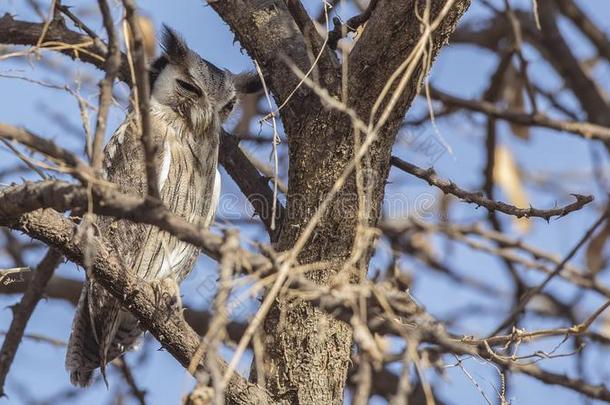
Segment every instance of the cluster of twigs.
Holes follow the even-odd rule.
[[[264,10],[271,16],[263,28],[255,18],[260,3],[231,1],[210,3],[258,63],[266,93],[245,101],[236,136],[223,131],[219,160],[259,216],[271,243],[244,249],[235,228],[229,227],[222,235],[197,227],[169,211],[158,199],[154,145],[149,136],[147,58],[135,2],[123,0],[125,53],[107,0],[97,1],[107,43],[59,0],[54,0],[50,15],[42,22],[22,21],[6,13],[0,20],[0,44],[24,46],[0,55],[0,60],[56,51],[102,70],[94,131],[86,131],[87,159],[30,130],[0,122],[0,138],[22,164],[0,171],[2,178],[23,171],[43,178],[0,187],[0,219],[7,251],[16,269],[0,272],[0,293],[22,294],[0,351],[0,394],[5,394],[5,383],[18,347],[24,338],[54,341],[24,333],[32,313],[42,296],[77,303],[81,282],[52,274],[64,258],[87,268],[93,277],[125,306],[173,357],[198,380],[196,387],[184,400],[188,403],[217,403],[258,404],[310,402],[324,398],[339,403],[346,383],[355,404],[367,403],[372,395],[381,395],[393,404],[435,403],[443,384],[430,382],[428,368],[442,374],[447,367],[459,367],[488,403],[492,401],[463,364],[472,357],[497,370],[500,381],[496,394],[499,403],[509,403],[511,374],[517,373],[610,403],[610,388],[591,381],[589,371],[570,377],[538,363],[570,354],[583,362],[584,342],[609,347],[610,335],[594,327],[610,303],[610,288],[603,283],[603,254],[610,230],[606,195],[596,207],[592,197],[574,193],[574,203],[543,209],[502,202],[494,195],[498,120],[529,129],[539,127],[578,135],[583,141],[610,146],[610,105],[600,87],[573,53],[557,27],[559,15],[567,17],[597,49],[597,59],[610,63],[610,40],[572,0],[534,3],[533,10],[513,10],[509,2],[482,2],[491,14],[486,24],[455,25],[469,4],[467,0],[410,1],[408,6],[387,1],[353,2],[362,12],[343,23],[337,16],[331,30],[328,17],[335,2],[323,2],[320,18],[312,19],[300,1],[282,1]],[[101,236],[82,238],[88,213],[154,225],[197,247],[218,262],[218,285],[209,312],[175,311],[158,305],[158,291],[122,266]],[[422,87],[437,121],[467,110],[486,119],[486,163],[481,191],[469,191],[438,175],[432,167],[420,167],[391,152],[405,113]],[[509,303],[488,336],[470,336],[451,322],[428,312],[409,292],[415,282],[401,264],[406,257],[413,266],[442,273],[458,286]],[[100,177],[106,126],[117,79],[131,87],[130,106],[138,113],[146,159],[147,196],[128,195]],[[278,313],[286,310],[285,323],[297,317],[343,340],[337,356],[344,369],[336,370],[339,394],[317,387],[320,397],[305,399],[314,369],[302,380],[290,381],[291,362],[279,365],[267,338],[281,339]],[[378,218],[390,165],[441,190],[447,196],[485,209],[484,222],[459,223],[444,215],[438,223],[416,218]],[[481,100],[456,98],[423,82],[436,54],[449,38],[497,52],[499,63]],[[596,222],[579,230],[579,241],[562,257],[509,234],[504,219],[541,219],[539,227],[584,210],[599,211]],[[467,276],[439,255],[432,242],[437,237],[499,259],[514,285],[512,289],[482,281],[475,268]],[[579,103],[579,109],[566,106],[560,97],[532,83],[522,49],[525,42],[539,49]],[[583,315],[547,286],[557,277],[579,293],[603,299],[604,303]],[[267,139],[247,134],[251,121],[259,117],[284,120],[289,152],[278,144],[278,133]],[[231,295],[245,285],[250,295],[263,297],[251,320],[230,319]],[[366,276],[377,241],[388,242],[393,260],[382,274]],[[272,169],[250,157],[239,143],[271,143],[277,159]],[[115,362],[129,393],[141,404],[148,399],[125,360]],[[13,230],[41,242],[48,250],[34,271],[28,271],[25,254],[40,247],[15,236]],[[525,329],[521,322],[528,314],[560,318],[562,327]],[[253,376],[243,376],[234,370],[245,350],[254,352]],[[520,97],[528,98],[529,107],[502,99],[512,80],[519,83]],[[392,58],[373,80],[363,67],[382,57]],[[260,111],[258,100],[272,93],[280,107],[275,111]],[[277,196],[287,162],[293,171],[283,189],[287,203]],[[550,338],[563,339],[557,347],[534,351],[532,343],[547,342]],[[540,272],[542,283],[527,282],[521,268]],[[589,259],[584,267],[573,259],[585,248]],[[223,346],[235,349],[229,363],[219,353]],[[551,304],[536,314],[533,303],[538,298]],[[297,386],[295,397],[277,394],[285,387]],[[87,122],[89,106],[79,98],[82,119]],[[554,108],[542,113],[538,104],[543,98]],[[269,33],[291,30],[292,35],[280,39]],[[409,32],[398,27],[404,19],[414,23]],[[326,161],[316,153],[334,147]],[[400,373],[391,372],[390,364],[400,363]],[[563,353],[568,340],[577,350]],[[384,30],[395,16],[400,23]],[[349,236],[339,229],[349,224]],[[321,357],[332,346],[320,348]],[[358,31],[358,39],[345,37]],[[323,169],[333,174],[323,179]]]

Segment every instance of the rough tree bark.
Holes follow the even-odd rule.
[[[396,85],[391,86],[377,113],[372,116],[372,108],[390,78],[415,48],[422,35],[422,25],[418,17],[424,15],[426,5],[430,5],[430,21],[434,21],[443,10],[447,11],[433,33],[426,52],[429,58],[422,58],[396,102],[365,158],[365,175],[360,189],[355,174],[351,174],[322,217],[298,258],[300,263],[325,262],[330,264],[323,270],[308,273],[308,277],[321,285],[331,285],[339,280],[357,283],[365,277],[372,249],[372,242],[361,249],[354,245],[362,226],[369,230],[377,225],[390,165],[391,150],[404,115],[417,93],[430,66],[427,62],[433,60],[470,4],[470,0],[439,0],[377,1],[365,28],[345,62],[349,69],[342,69],[335,52],[325,46],[299,2],[281,1],[227,0],[209,3],[229,25],[243,46],[258,63],[278,105],[283,105],[281,116],[288,139],[290,163],[287,205],[276,246],[280,252],[291,249],[324,199],[350,163],[354,161],[355,151],[367,134],[355,132],[352,119],[342,112],[328,108],[326,102],[295,75],[292,66],[307,72],[312,62],[310,55],[321,53],[312,78],[334,98],[343,101],[362,121],[375,123],[396,93]],[[322,404],[342,403],[352,347],[352,331],[350,326],[309,304],[279,296],[264,322],[265,370],[266,389],[276,403]],[[145,326],[156,332],[167,332],[167,325],[147,324],[152,306],[132,298],[126,302],[139,309]],[[118,277],[107,283],[113,294],[128,290],[133,291],[132,279],[120,281]],[[173,355],[183,360],[196,344],[196,338],[188,339],[187,348]],[[48,240],[49,244],[58,247],[72,242]],[[53,25],[49,32],[59,35],[62,27]],[[107,268],[106,274],[116,275],[116,268]],[[362,205],[362,189],[367,196],[367,204]],[[71,259],[79,261],[80,257],[72,252]],[[103,46],[94,43],[95,48],[103,51]],[[237,402],[234,392],[230,400]]]
[[[342,403],[352,341],[352,333],[349,327],[308,304],[279,297],[265,322],[266,388],[279,403],[319,404]],[[350,161],[354,158],[354,135],[350,119],[343,113],[325,108],[318,95],[306,89],[300,89],[282,111],[282,119],[288,138],[290,152],[289,189],[285,223],[277,246],[280,251],[291,249],[311,217]],[[365,122],[370,117],[372,107],[388,79],[411,52],[421,35],[421,26],[415,14],[416,5],[422,11],[426,1],[379,1],[362,35],[349,55],[348,104]],[[296,22],[290,21],[290,13],[283,2],[267,2],[263,8],[256,7],[255,2],[231,0],[210,3],[230,26],[243,46],[260,65],[280,106],[298,82],[285,60],[290,59],[304,72],[309,66],[306,43],[316,52],[316,38],[303,39],[297,29],[307,25],[300,14],[294,13]],[[339,277],[356,283],[365,275],[370,256],[370,248],[359,257],[356,271],[345,264],[352,254],[357,227],[359,204],[355,175],[351,175],[342,189],[325,213],[299,258],[300,263],[323,261],[333,263],[326,270],[308,274],[316,282],[328,285]],[[369,152],[366,189],[370,190],[370,205],[367,209],[367,226],[376,227],[389,169],[392,145],[405,112],[417,93],[428,68],[420,65]],[[433,35],[431,53],[434,58],[469,5],[469,0],[456,1]],[[320,60],[319,70],[320,84],[340,100],[341,77],[332,57],[324,52]],[[431,19],[435,19],[447,1],[431,1]]]
[[[327,39],[315,26],[300,0],[208,0],[260,67],[267,86],[277,100],[288,140],[290,165],[286,208],[282,207],[268,183],[239,147],[239,139],[223,133],[220,160],[264,222],[276,253],[261,245],[258,253],[233,247],[220,237],[186,222],[152,199],[122,194],[107,184],[92,181],[92,167],[52,141],[6,123],[0,123],[0,140],[19,143],[60,165],[76,179],[76,183],[50,179],[0,188],[0,226],[6,227],[6,248],[18,268],[26,265],[25,255],[34,245],[16,238],[8,229],[24,233],[80,264],[87,258],[92,273],[186,369],[198,352],[214,354],[222,339],[223,307],[230,288],[220,288],[210,314],[181,313],[159,304],[159,291],[122,267],[100,237],[85,245],[75,221],[62,213],[91,207],[93,213],[154,225],[201,249],[221,262],[222,285],[228,285],[229,262],[236,265],[233,281],[256,280],[255,286],[272,284],[256,316],[245,324],[228,325],[227,335],[242,348],[252,347],[257,356],[250,378],[234,373],[227,386],[218,385],[228,367],[216,354],[199,364],[218,364],[211,388],[222,390],[228,403],[341,404],[347,376],[355,405],[366,404],[372,394],[381,394],[391,403],[433,403],[436,388],[420,378],[416,386],[411,370],[415,366],[420,377],[447,359],[488,361],[487,369],[501,374],[493,396],[501,404],[521,391],[510,378],[513,372],[599,400],[610,402],[610,391],[603,382],[603,373],[594,374],[585,357],[594,345],[610,346],[610,339],[596,323],[610,306],[610,290],[604,283],[605,251],[609,238],[607,198],[608,184],[602,160],[595,150],[597,141],[610,144],[609,103],[589,59],[582,61],[569,45],[584,43],[559,30],[559,18],[568,17],[597,50],[599,59],[609,60],[610,41],[574,0],[532,2],[532,11],[511,8],[512,2],[492,1],[490,18],[464,26],[451,38],[493,51],[499,62],[480,98],[467,99],[431,88],[437,122],[469,110],[487,118],[483,193],[463,189],[451,180],[399,158],[405,150],[395,142],[399,125],[426,126],[429,118],[403,119],[434,59],[469,4],[469,0],[370,0],[365,11],[342,23],[337,17]],[[602,203],[592,204],[593,196],[576,196],[576,202],[547,209],[519,207],[493,199],[492,191],[503,184],[495,175],[497,151],[507,145],[494,122],[509,122],[513,135],[524,138],[524,129],[539,127],[577,135],[591,144],[591,183],[583,173],[581,154],[570,171],[549,171],[548,179],[526,178],[563,200],[572,172],[577,189],[595,187]],[[0,44],[32,45],[23,54],[52,49],[106,70],[107,44],[58,1],[48,22],[22,22],[7,14],[0,18]],[[490,228],[450,218],[449,204],[444,199],[437,224],[389,215],[378,224],[390,164],[461,200],[487,210]],[[561,218],[588,205],[584,215],[603,210],[566,256],[545,251],[507,230],[497,212],[515,218]],[[13,320],[0,354],[0,393],[28,319],[45,283],[47,296],[77,301],[80,283],[50,276],[52,265],[46,271],[33,273],[22,301],[24,312]],[[403,289],[414,285],[404,260],[418,272],[429,270],[476,293],[465,307],[457,305],[444,322],[420,307]],[[512,285],[487,284],[489,271],[478,277],[447,262],[455,253],[433,248],[435,238],[501,259]],[[521,41],[536,48],[548,66],[566,85],[559,89],[528,74],[528,59],[522,54]],[[389,279],[364,280],[377,234],[391,245],[394,260],[381,276]],[[504,319],[492,335],[456,335],[464,324],[454,320],[490,314]],[[538,366],[537,361],[566,356],[564,344],[575,345],[576,378]],[[527,331],[517,322],[522,313],[532,319],[563,319],[561,327]],[[399,336],[408,349],[390,353],[376,336]],[[488,298],[496,302],[509,292],[517,298],[514,308],[490,310]],[[346,30],[359,33],[348,52],[334,51]],[[520,277],[525,268],[546,275],[542,284]],[[125,56],[117,77],[129,84],[130,72]],[[0,170],[0,179],[22,173],[20,165]],[[586,245],[585,268],[574,264],[572,258]],[[8,284],[0,292],[25,292],[24,285]],[[210,393],[205,375],[193,392]],[[373,140],[364,155],[355,152],[369,136]],[[403,356],[400,376],[394,372],[398,354]],[[527,305],[534,296],[544,298],[544,304]],[[125,381],[143,402],[132,378]],[[547,285],[555,278],[562,278],[561,288]],[[574,306],[572,295],[591,304]],[[245,125],[261,111],[254,106]],[[272,206],[276,206],[275,228],[271,224]],[[146,70],[141,64],[136,77],[144,77]],[[304,81],[296,71],[309,72]],[[565,88],[575,97],[567,102]],[[426,29],[441,14],[432,31]],[[323,22],[327,13],[322,12],[316,19]],[[337,6],[337,0],[318,4]],[[592,308],[596,298],[605,302]],[[287,149],[280,148],[280,162]]]

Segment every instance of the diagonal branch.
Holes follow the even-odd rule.
[[[610,107],[606,96],[597,84],[576,57],[560,31],[557,21],[558,16],[555,2],[543,1],[540,4],[540,20],[542,27],[540,31],[533,29],[530,22],[529,28],[532,33],[533,42],[547,58],[579,101],[583,109],[587,114],[588,120],[597,124],[606,126],[610,126]]]
[[[136,222],[157,226],[180,239],[200,248],[210,256],[216,259],[220,257],[220,250],[223,243],[222,238],[201,227],[191,224],[181,217],[174,214],[157,201],[151,198],[144,199],[131,195],[118,192],[108,187],[91,185],[93,212],[100,215],[107,215]],[[0,222],[8,223],[13,219],[29,212],[45,208],[51,208],[58,211],[66,211],[71,209],[88,207],[90,194],[86,188],[61,181],[46,180],[34,183],[30,182],[0,189]],[[239,249],[240,268],[246,271],[259,271],[264,273],[272,269],[272,264],[266,257]]]
[[[610,61],[610,41],[604,31],[599,28],[573,0],[557,0],[556,2],[562,14],[569,18],[587,37],[597,49],[599,55]]]
[[[272,189],[268,185],[268,178],[260,174],[258,170],[252,162],[241,149],[239,146],[239,139],[229,134],[223,130],[220,140],[220,146],[219,161],[231,177],[239,186],[241,190],[247,198],[264,224],[270,237],[271,242],[276,242],[282,230],[282,226],[285,215],[285,209],[279,200],[276,201],[275,220],[276,227],[273,230],[272,226],[273,204],[274,194]]]
[[[141,325],[153,335],[159,342],[186,369],[199,344],[199,336],[185,321],[179,310],[172,313],[169,308],[164,309],[158,305],[158,295],[153,286],[135,276],[130,269],[124,269],[102,242],[94,238],[88,241],[92,246],[83,246],[75,240],[76,227],[71,221],[52,210],[39,210],[17,217],[4,217],[0,214],[0,226],[7,226],[16,230],[20,230],[52,247],[62,252],[70,261],[83,265],[87,252],[95,252],[90,268],[94,278],[140,321]],[[227,401],[232,404],[269,404],[270,400],[266,392],[237,374],[233,374],[226,391]]]

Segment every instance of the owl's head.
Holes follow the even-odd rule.
[[[162,33],[162,44],[163,54],[151,64],[150,75],[151,95],[156,102],[171,108],[177,113],[196,131],[205,131],[211,126],[218,126],[226,119],[232,110],[238,95],[258,90],[257,81],[251,74],[241,75],[235,75],[227,70],[221,69],[204,59],[188,47],[185,41],[172,29],[164,25]]]

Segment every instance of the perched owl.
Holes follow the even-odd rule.
[[[232,110],[237,94],[257,90],[253,75],[234,75],[211,64],[190,49],[177,33],[164,25],[162,36],[163,54],[150,67],[150,104],[151,134],[158,151],[157,162],[158,186],[161,198],[167,208],[194,224],[209,226],[213,220],[220,192],[220,177],[217,169],[219,138],[222,123]],[[78,304],[67,351],[66,366],[73,384],[79,386],[89,385],[95,368],[100,368],[105,379],[105,365],[132,347],[142,332],[136,319],[94,280],[90,278],[85,283]],[[179,283],[192,271],[199,249],[155,227],[102,216],[97,222],[100,232],[115,251],[118,258],[140,278],[152,282],[169,279]],[[113,135],[105,149],[105,171],[108,180],[118,185],[123,191],[144,196],[147,191],[143,148],[134,113],[130,113]]]

